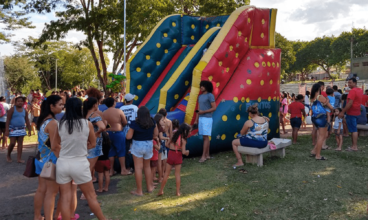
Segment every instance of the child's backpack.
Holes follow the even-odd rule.
[[[318,118],[322,116],[327,114],[326,110],[322,105],[318,98],[313,102],[312,107],[312,117]]]

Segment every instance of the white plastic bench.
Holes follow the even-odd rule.
[[[275,143],[276,147],[276,150],[271,150],[269,146],[269,145],[264,148],[257,148],[242,146],[238,146],[238,150],[240,154],[245,154],[246,158],[246,163],[256,164],[261,167],[263,166],[263,154],[269,152],[270,152],[271,156],[276,156],[282,158],[286,157],[285,156],[285,149],[286,147],[291,145],[292,141],[289,139],[274,138],[270,140]]]
[[[358,131],[358,135],[361,136],[368,136],[368,124],[364,125],[358,124],[357,127]]]

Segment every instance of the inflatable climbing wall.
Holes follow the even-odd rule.
[[[127,91],[136,95],[135,104],[148,107],[153,115],[160,109],[165,108],[169,113],[168,118],[192,124],[196,116],[197,102],[200,91],[199,85],[201,80],[208,80],[212,82],[214,87],[213,93],[215,97],[217,108],[213,115],[213,127],[211,139],[211,152],[221,151],[231,149],[231,142],[237,135],[248,118],[247,108],[257,101],[261,115],[271,118],[268,138],[279,137],[279,98],[281,49],[275,49],[275,35],[276,9],[260,9],[253,6],[245,6],[236,10],[229,16],[197,17],[182,15],[171,15],[160,21],[147,39],[129,60],[127,67]],[[191,151],[191,155],[197,155],[202,153],[202,138],[194,131],[188,141],[187,148]]]

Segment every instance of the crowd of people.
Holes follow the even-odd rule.
[[[357,141],[358,137],[358,133],[357,124],[367,125],[368,89],[363,94],[363,90],[357,87],[357,79],[351,78],[342,90],[335,86],[325,86],[324,82],[320,81],[312,86],[311,91],[307,91],[305,96],[301,95],[289,94],[285,92],[281,92],[280,111],[280,126],[286,135],[285,124],[290,123],[292,130],[293,145],[297,143],[298,132],[300,128],[309,123],[313,124],[312,138],[314,147],[310,156],[320,160],[328,159],[320,155],[321,150],[326,150],[332,148],[326,145],[326,140],[333,134],[335,135],[336,145],[335,151],[342,151],[343,140],[343,136],[348,137],[351,132],[352,144],[344,150],[349,151],[358,151]]]
[[[12,162],[11,153],[17,142],[17,163],[25,163],[22,159],[23,136],[38,134],[38,154],[34,162],[38,179],[38,187],[34,199],[34,220],[42,219],[40,209],[44,208],[44,219],[78,219],[79,215],[75,213],[77,205],[77,186],[82,192],[81,199],[86,199],[93,213],[100,219],[105,219],[96,198],[96,191],[102,193],[109,190],[110,176],[118,174],[125,176],[134,174],[137,188],[131,191],[132,195],[143,196],[143,171],[145,176],[146,192],[151,193],[160,184],[159,196],[163,195],[171,170],[175,169],[176,195],[180,197],[180,172],[184,154],[188,156],[190,152],[186,149],[187,138],[196,130],[203,138],[203,152],[199,162],[202,163],[210,159],[210,139],[212,132],[212,116],[216,109],[212,83],[208,81],[201,81],[200,86],[201,94],[198,98],[197,117],[193,126],[184,123],[180,124],[178,120],[168,120],[166,109],[161,109],[153,118],[148,108],[144,106],[138,107],[132,103],[136,95],[114,93],[109,97],[105,97],[105,93],[95,88],[90,88],[85,91],[64,91],[52,92],[48,95],[43,95],[39,90],[33,91],[26,97],[16,93],[8,105],[4,97],[0,97],[0,130],[2,137],[2,149],[7,148],[7,161]],[[285,124],[291,123],[293,144],[297,144],[298,130],[311,120],[313,124],[313,146],[310,156],[318,160],[327,160],[321,154],[321,149],[328,149],[326,141],[334,132],[337,146],[336,151],[342,151],[343,137],[351,133],[352,144],[346,151],[357,151],[357,123],[367,124],[366,109],[368,102],[368,90],[363,94],[355,79],[350,79],[343,93],[337,86],[325,87],[323,82],[317,82],[305,96],[281,92],[280,107],[280,126],[285,134]],[[237,139],[233,140],[232,145],[237,161],[234,168],[244,165],[238,146],[263,148],[269,145],[267,136],[270,119],[260,115],[257,104],[252,104],[247,111],[249,118],[244,124]],[[55,164],[55,178],[42,175],[47,163]],[[58,192],[61,195],[54,213],[55,199]],[[94,188],[93,183],[98,181],[98,189]],[[8,136],[11,141],[7,147]]]

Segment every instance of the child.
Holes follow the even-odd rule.
[[[172,121],[172,125],[173,133],[175,133],[179,128],[180,124],[179,120],[175,119]],[[169,145],[168,146],[169,148]]]
[[[23,107],[26,100],[26,98],[22,96],[19,96],[14,99],[14,106],[9,110],[6,123],[5,136],[10,137],[10,143],[8,147],[7,162],[12,162],[11,153],[17,141],[17,163],[24,163],[25,161],[21,159],[22,153],[24,135],[25,136],[27,135],[26,131],[25,126],[26,125],[28,129],[28,136],[31,136],[31,128],[28,116],[27,117],[26,111]]]
[[[176,195],[180,197],[180,171],[183,158],[182,159],[182,154],[188,156],[189,154],[189,150],[186,150],[186,141],[190,132],[191,128],[188,124],[184,123],[179,127],[178,131],[175,132],[171,140],[170,141],[170,150],[168,156],[167,166],[165,176],[162,182],[160,190],[158,194],[158,196],[159,196],[163,195],[163,191],[170,174],[171,168],[173,165],[175,168],[176,190]]]
[[[156,174],[158,162],[158,153],[160,149],[159,142],[157,140],[153,139],[153,155],[150,162],[151,169],[152,175],[152,180],[155,181],[160,180],[156,178]],[[154,181],[153,185],[157,185]]]
[[[334,106],[335,102],[334,91],[333,89],[329,87],[329,88],[326,89],[327,98],[329,99],[329,102],[331,106]],[[325,108],[327,112],[327,122],[330,123],[332,122],[331,117],[331,110],[327,107],[325,107]],[[332,129],[331,128],[330,125],[328,130]]]
[[[334,150],[336,151],[340,151],[342,150],[343,136],[343,119],[341,119],[338,117],[339,113],[343,110],[340,108],[336,108],[335,110],[334,108],[335,121],[333,126],[336,140],[338,146],[339,147]]]
[[[108,190],[109,185],[110,181],[110,172],[111,166],[109,158],[109,154],[111,143],[108,135],[106,132],[102,132],[103,141],[102,145],[102,149],[103,155],[99,156],[96,164],[95,167],[96,172],[98,172],[98,181],[99,189],[95,191],[102,193],[100,192],[107,192]],[[105,175],[105,187],[103,187],[103,181]]]
[[[305,108],[304,104],[302,102],[304,97],[302,97],[304,96],[300,94],[296,96],[295,101],[290,104],[288,109],[288,113],[290,113],[290,123],[292,127],[292,134],[293,144],[297,144],[297,140],[298,132],[301,126],[302,122],[302,115],[304,118],[306,117]]]
[[[159,134],[158,136],[157,143],[159,144],[160,148],[158,154],[159,152],[158,159],[158,167],[159,181],[161,184],[164,175],[166,162],[167,160],[167,150],[165,146],[165,141],[170,139],[166,137],[165,137],[163,132],[164,130],[164,128],[163,115],[159,114],[156,114],[154,118],[155,122],[156,122]],[[163,144],[162,142],[163,140]]]

